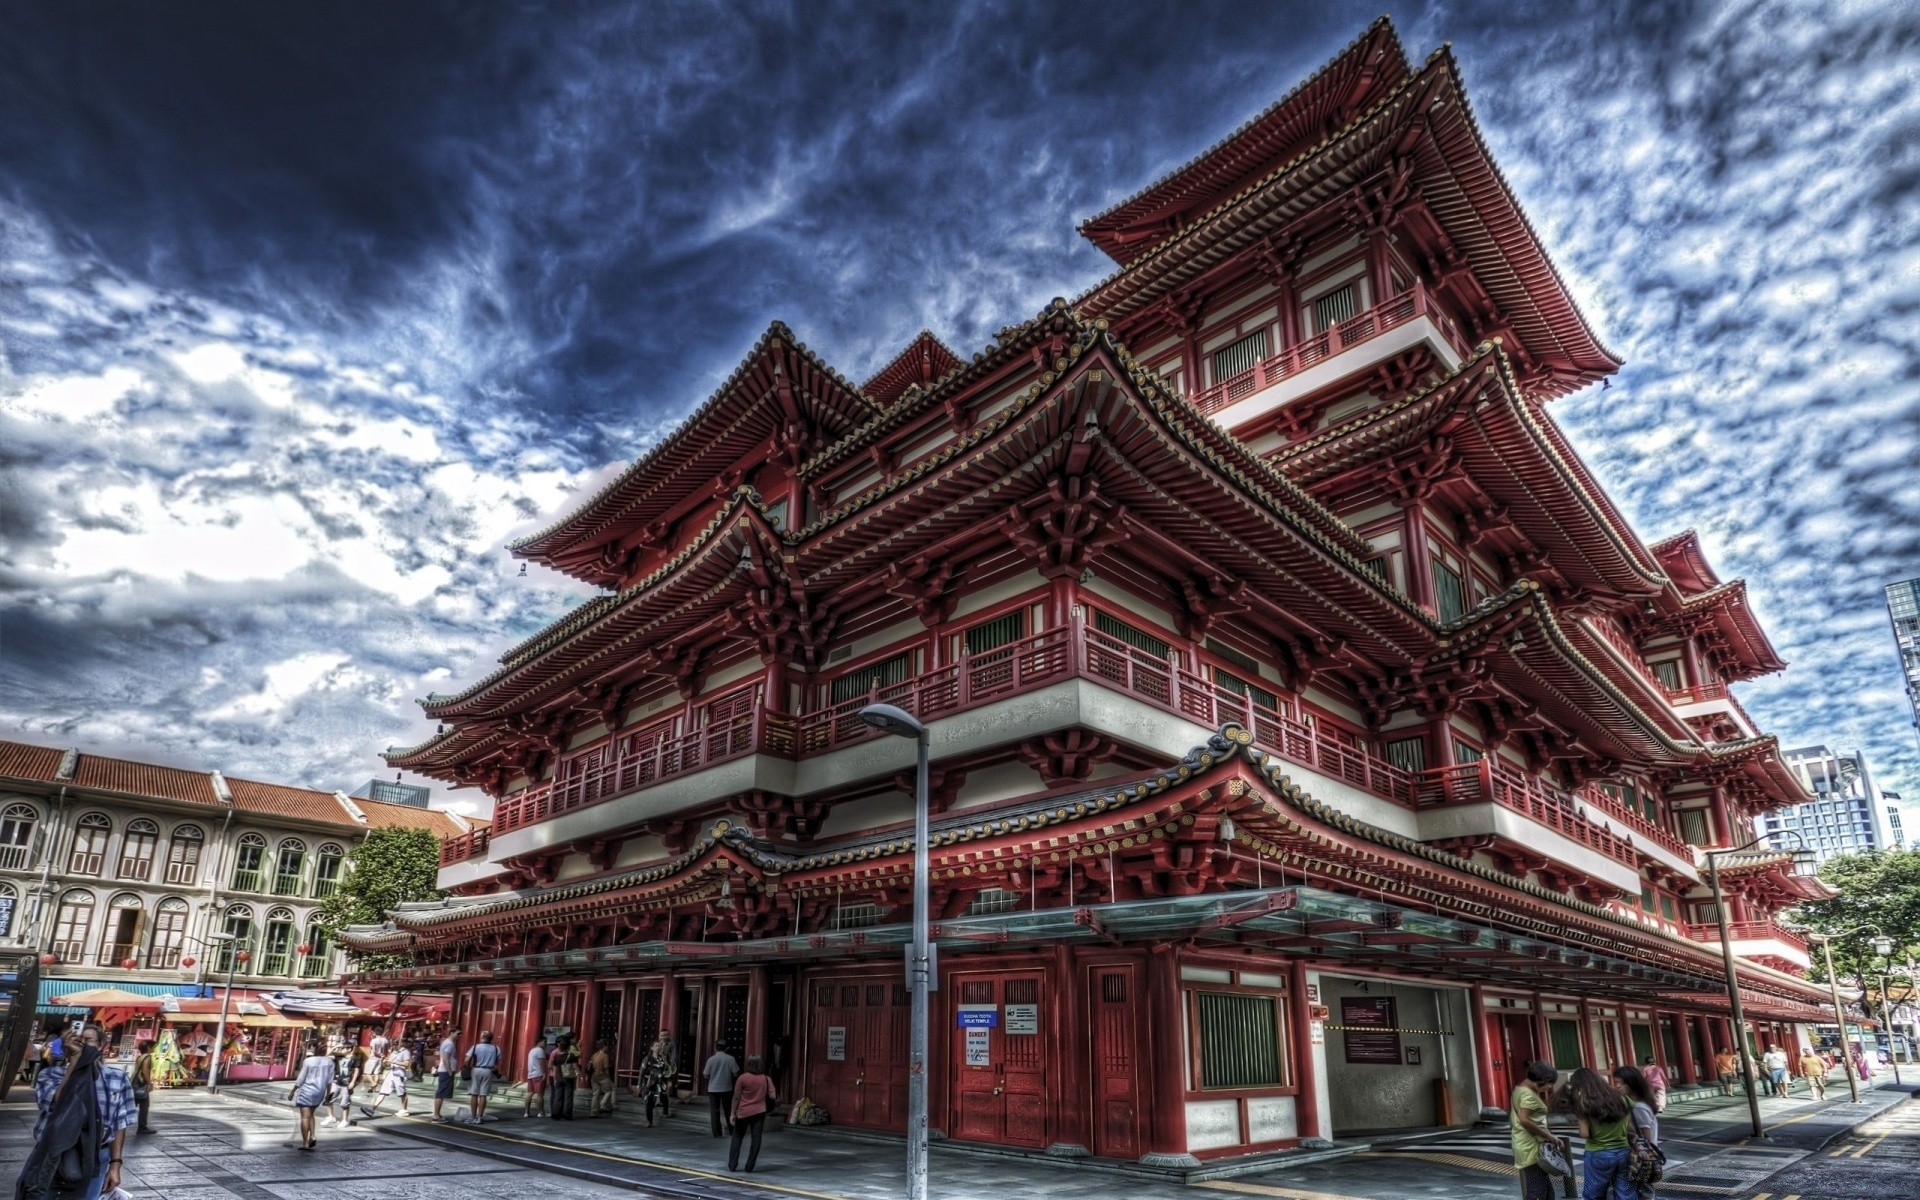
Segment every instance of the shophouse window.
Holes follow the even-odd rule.
[[[309,950],[302,960],[300,974],[306,978],[322,977],[328,974],[332,950],[325,931],[317,921],[309,925],[305,941]]]
[[[830,702],[835,705],[874,693],[880,689],[905,682],[911,672],[912,655],[909,651],[872,664],[853,669],[833,680],[830,686]]]
[[[34,807],[24,804],[15,804],[7,807],[0,815],[0,869],[19,870],[26,868],[31,852],[31,844],[37,823],[38,813]]]
[[[0,883],[0,940],[10,936],[18,906],[18,891],[10,884]]]
[[[1130,625],[1102,611],[1094,610],[1094,623],[1097,631],[1164,661],[1171,661],[1172,647],[1164,640]]]
[[[237,891],[258,892],[264,888],[264,865],[266,850],[266,841],[259,834],[247,833],[239,839],[231,884],[232,889]]]
[[[1286,1083],[1280,997],[1234,993],[1198,992],[1194,994],[1196,1023],[1199,1035],[1201,1088],[1237,1089],[1278,1086]]]
[[[273,888],[273,894],[287,896],[299,895],[301,891],[306,851],[305,843],[297,839],[289,838],[283,840],[278,849]]]
[[[1321,332],[1357,314],[1357,290],[1355,284],[1350,283],[1316,299],[1312,304],[1315,332]]]
[[[169,897],[162,900],[156,909],[148,955],[148,968],[159,970],[170,970],[178,967],[182,956],[190,907],[184,900],[176,897]]]
[[[201,855],[204,845],[204,833],[199,827],[192,825],[182,825],[175,828],[170,837],[164,879],[168,885],[192,885],[196,882]]]
[[[150,878],[158,840],[158,825],[149,819],[141,818],[129,822],[122,839],[121,856],[117,873],[120,879],[144,882]]]
[[[111,834],[111,822],[104,814],[90,813],[81,817],[77,825],[69,863],[69,873],[96,876],[102,874],[108,841]]]
[[[1268,356],[1268,338],[1266,329],[1261,329],[1230,344],[1212,354],[1212,378],[1215,383],[1222,382],[1251,368]]]
[[[229,939],[218,943],[210,965],[215,973],[225,973],[232,969],[244,974],[251,964],[238,963],[236,956],[239,950],[249,951],[250,960],[257,960],[259,947],[251,945],[253,933],[253,910],[247,905],[233,905],[226,912],[221,931],[229,935]]]
[[[345,854],[340,845],[328,843],[320,846],[317,852],[313,895],[314,899],[324,899],[337,890],[343,869]]]
[[[98,961],[101,966],[116,966],[126,959],[137,959],[143,935],[144,905],[140,896],[130,893],[123,893],[114,897],[109,903],[102,933]]]
[[[56,912],[52,952],[62,963],[78,963],[83,959],[91,932],[95,908],[95,900],[92,894],[82,889],[69,890],[62,896]]]
[[[262,974],[279,977],[291,975],[294,944],[294,916],[290,908],[274,908],[268,913],[264,941],[264,956],[258,968]]]
[[[974,626],[964,633],[963,642],[966,655],[977,655],[1012,643],[1025,636],[1025,609],[1016,609],[1001,616]]]

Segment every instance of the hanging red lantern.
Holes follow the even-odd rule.
[[[122,960],[120,965],[123,969],[130,970],[137,969],[138,965],[137,959],[133,957],[129,957]]]
[[[307,943],[301,943],[296,948],[298,955],[305,956],[311,954],[313,949],[311,945]]]
[[[39,955],[39,963],[43,966],[50,966],[58,963],[58,957],[50,951]]]
[[[191,968],[196,965],[196,960],[192,955],[182,957],[180,964],[182,968]]]
[[[249,962],[251,957],[250,952],[241,949],[236,956],[236,961],[243,964]]]

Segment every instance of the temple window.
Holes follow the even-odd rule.
[[[1194,1026],[1198,1033],[1198,1086],[1203,1089],[1242,1089],[1283,1086],[1286,1082],[1284,1007],[1280,996],[1227,992],[1195,991],[1193,997]],[[1108,976],[1124,984],[1124,977]]]
[[[1680,661],[1671,659],[1650,664],[1661,685],[1669,692],[1680,692],[1683,688]]]
[[[1439,619],[1444,622],[1452,622],[1462,617],[1468,609],[1464,581],[1460,573],[1436,557],[1432,564],[1435,605]]]
[[[981,890],[969,904],[968,913],[972,915],[1005,912],[1021,907],[1023,898],[1019,893],[1004,888],[987,888]]]
[[[983,653],[1012,643],[1026,635],[1026,613],[1024,609],[1016,609],[1000,616],[976,625],[965,631],[963,638],[965,653],[971,655]]]
[[[1426,770],[1426,738],[1421,735],[1388,742],[1385,747],[1387,759],[1393,766],[1412,773],[1418,773]]]
[[[1323,294],[1312,300],[1308,306],[1311,317],[1313,333],[1320,333],[1356,315],[1359,310],[1359,280],[1354,280]]]
[[[1214,680],[1217,686],[1223,690],[1249,699],[1254,705],[1271,710],[1279,710],[1279,699],[1274,692],[1220,669],[1216,668],[1214,672]]]
[[[1094,610],[1094,627],[1099,632],[1161,660],[1170,661],[1172,657],[1172,647],[1167,641],[1132,626],[1100,610]]]
[[[1470,764],[1480,762],[1485,756],[1485,752],[1476,746],[1456,738],[1454,742],[1454,758],[1457,763],[1464,764]]]
[[[1213,383],[1219,383],[1250,369],[1268,356],[1268,334],[1266,329],[1262,328],[1214,352],[1211,357],[1211,374]]]
[[[836,930],[858,929],[879,925],[886,912],[880,905],[872,903],[856,903],[838,906],[834,911],[831,922],[831,927]]]
[[[905,682],[911,673],[913,656],[911,651],[898,654],[886,659],[851,669],[830,682],[829,704],[834,705],[876,693],[881,689]]]
[[[1580,1036],[1578,1020],[1549,1017],[1547,1023],[1553,1061],[1552,1065],[1561,1070],[1573,1070],[1585,1065]]]

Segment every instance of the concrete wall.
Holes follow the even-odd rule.
[[[1331,1010],[1324,1047],[1324,1069],[1334,1138],[1363,1132],[1431,1126],[1437,1123],[1434,1081],[1447,1079],[1455,1125],[1476,1119],[1479,1109],[1472,1044],[1468,1027],[1468,993],[1461,989],[1423,987],[1376,978],[1360,979],[1321,973],[1320,978],[1321,1001]],[[1397,1025],[1404,1030],[1448,1030],[1447,1035],[1402,1032],[1400,1036],[1401,1062],[1397,1065],[1346,1062],[1341,1020],[1343,997],[1379,998],[1384,995],[1395,999]],[[1408,1048],[1418,1049],[1419,1064],[1407,1063]]]

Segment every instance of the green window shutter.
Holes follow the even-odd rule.
[[[1564,1070],[1573,1069],[1584,1065],[1578,1022],[1572,1019],[1549,1018],[1548,1025],[1554,1067]]]
[[[1281,1051],[1278,999],[1268,996],[1203,992],[1196,994],[1199,1029],[1201,1088],[1245,1088],[1281,1085],[1286,1081]]]
[[[833,680],[830,686],[830,702],[837,704],[866,695],[875,690],[905,681],[911,669],[911,651],[851,671]]]
[[[999,617],[968,629],[963,636],[966,653],[970,655],[983,653],[1016,641],[1025,635],[1025,610],[1015,610]]]
[[[1436,560],[1432,565],[1433,569],[1436,608],[1440,619],[1445,623],[1459,619],[1466,611],[1464,586],[1461,577],[1450,568]]]
[[[1171,660],[1172,648],[1166,641],[1133,627],[1103,612],[1095,610],[1095,630],[1163,660]]]
[[[1251,699],[1255,704],[1271,710],[1278,710],[1278,698],[1276,694],[1262,687],[1223,670],[1216,669],[1214,675],[1216,684],[1223,690]]]

